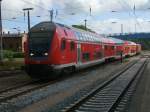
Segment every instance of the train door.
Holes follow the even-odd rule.
[[[81,44],[79,43],[77,43],[77,64],[80,64],[81,62]]]

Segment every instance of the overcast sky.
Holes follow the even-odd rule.
[[[46,21],[50,20],[49,14],[48,10],[53,9],[54,9],[54,21],[57,22],[69,25],[69,26],[73,24],[84,24],[84,19],[87,19],[87,26],[95,31],[99,33],[105,34],[114,33],[120,33],[121,31],[121,24],[123,24],[123,32],[127,33],[130,32],[150,32],[150,8],[150,0],[29,0],[3,0],[2,3],[2,9],[3,27],[4,31],[8,31],[15,32],[18,30],[12,28],[16,28],[19,30],[23,31],[27,29],[27,19],[26,17],[24,21],[24,13],[21,9],[31,7],[35,9],[31,12],[31,26],[32,26],[42,21]],[[135,15],[134,12],[134,4],[135,6]],[[117,12],[112,12],[112,11],[116,11]],[[90,10],[91,8],[91,12],[90,14]],[[57,9],[57,13],[56,15],[56,11]],[[41,17],[36,17],[39,16]],[[17,19],[12,19],[15,18]]]

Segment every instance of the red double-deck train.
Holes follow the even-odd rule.
[[[107,38],[95,33],[90,32],[81,30],[63,25],[61,24],[49,22],[42,22],[32,27],[25,42],[25,60],[26,70],[28,74],[32,77],[37,78],[44,78],[53,77],[60,73],[61,72],[71,72],[77,69],[80,69],[98,64],[104,62],[104,61],[112,58],[116,59],[120,59],[121,57],[130,56],[134,55],[141,52],[141,45],[133,42],[125,41],[113,38]]]

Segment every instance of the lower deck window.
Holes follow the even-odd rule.
[[[90,59],[90,53],[83,53],[82,56],[83,59],[87,61]]]
[[[114,50],[116,48],[113,46],[111,46],[112,50]]]
[[[100,52],[95,52],[94,54],[94,58],[98,59],[103,57],[102,53]]]
[[[62,40],[61,46],[61,50],[65,50],[66,46],[66,40]]]
[[[131,53],[134,53],[135,51],[136,50],[131,50]]]
[[[108,48],[108,46],[106,45],[104,47],[106,51]]]
[[[122,51],[118,51],[117,50],[116,55],[121,55],[123,52]]]

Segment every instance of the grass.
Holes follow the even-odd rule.
[[[0,70],[12,70],[21,69],[22,66],[24,66],[24,57],[23,59],[24,55],[22,52],[16,52],[9,50],[3,50],[3,54],[4,58],[2,63],[0,63]]]
[[[24,67],[24,59],[22,58],[13,58],[12,60],[6,59],[4,59],[3,63],[0,63],[0,70],[20,70],[23,65]]]

